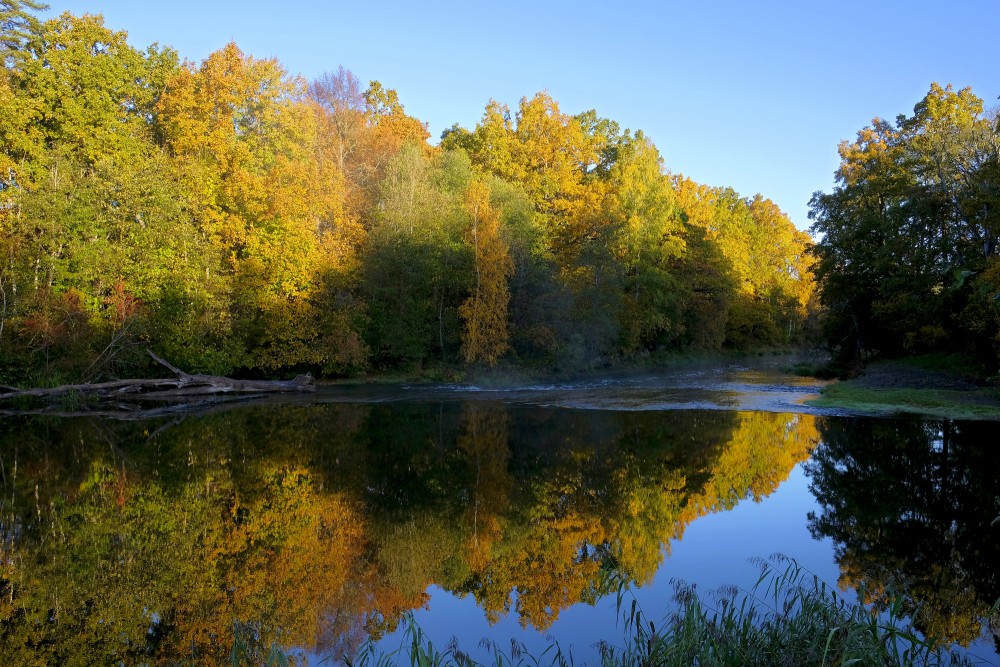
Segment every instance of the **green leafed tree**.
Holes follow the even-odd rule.
[[[13,53],[23,48],[25,42],[33,32],[38,30],[39,22],[34,13],[43,10],[48,9],[48,5],[34,0],[0,0],[0,59],[4,64],[8,64],[8,58],[14,58]]]
[[[959,91],[933,84],[925,98],[915,106],[913,116],[900,115],[894,123],[879,119],[859,132],[855,141],[841,143],[837,186],[829,193],[816,193],[811,202],[812,231],[819,237],[816,271],[827,312],[826,331],[830,343],[849,359],[868,353],[892,355],[942,349],[961,350],[969,342],[982,341],[983,331],[974,333],[964,313],[972,306],[981,325],[990,320],[989,307],[983,298],[990,290],[987,268],[995,258],[1000,230],[1000,201],[994,176],[1000,143],[995,122],[983,113],[982,101],[967,88]]]

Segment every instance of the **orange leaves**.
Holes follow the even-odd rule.
[[[140,313],[142,306],[142,301],[127,291],[124,281],[119,277],[115,282],[110,293],[104,298],[104,303],[108,310],[113,325],[116,329],[121,327]]]
[[[372,152],[390,155],[397,153],[404,145],[412,144],[422,147],[427,153],[431,147],[426,143],[430,136],[425,123],[413,117],[406,115],[395,90],[385,88],[377,81],[372,81],[365,97],[367,107],[366,118],[368,125],[373,130],[372,143],[375,148]]]
[[[288,77],[275,60],[257,60],[246,56],[232,43],[223,49],[210,55],[197,70],[189,63],[169,82],[157,108],[159,125],[169,147],[180,157],[206,162],[220,178],[205,184],[215,186],[204,192],[203,204],[210,208],[240,216],[247,226],[266,224],[290,213],[294,219],[334,208],[311,181],[318,176],[311,152],[316,131],[316,114],[303,99],[304,83]]]

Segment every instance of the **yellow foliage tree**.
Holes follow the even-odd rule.
[[[462,337],[462,355],[468,363],[483,361],[492,366],[509,347],[509,336],[507,316],[510,294],[507,281],[513,273],[513,265],[508,248],[500,233],[500,217],[489,202],[489,187],[480,181],[473,181],[466,194],[466,207],[470,217],[470,226],[466,237],[473,251],[476,279],[475,290],[459,308],[459,314],[465,325]]]
[[[343,210],[343,179],[332,151],[323,145],[330,140],[319,133],[324,112],[317,103],[307,98],[305,82],[288,76],[275,60],[257,60],[244,54],[233,43],[210,55],[198,68],[188,62],[169,83],[157,107],[159,129],[186,177],[186,186],[204,231],[223,256],[222,273],[233,277],[229,316],[243,327],[242,337],[249,354],[243,363],[269,369],[302,362],[323,362],[327,353],[316,341],[313,304],[320,274],[348,266],[360,239],[360,228],[346,217]]]

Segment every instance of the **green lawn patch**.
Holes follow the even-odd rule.
[[[836,382],[824,388],[818,398],[806,401],[807,405],[818,407],[835,408],[867,414],[911,413],[940,418],[961,419],[1000,419],[1000,391],[994,388],[956,389],[866,386],[855,380]]]

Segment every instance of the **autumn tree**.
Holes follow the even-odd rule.
[[[340,172],[346,174],[350,171],[350,164],[356,158],[365,122],[366,101],[359,80],[350,70],[340,66],[335,73],[326,72],[309,85],[309,95],[315,101],[329,114],[330,124],[327,129],[332,135],[336,163]]]
[[[494,101],[490,102],[479,124],[467,139],[461,139],[462,133],[455,131],[446,134],[442,145],[466,150],[478,168],[521,185],[534,204],[537,214],[544,217],[553,241],[565,246],[564,251],[569,252],[574,239],[587,234],[584,229],[577,229],[583,222],[578,213],[600,199],[599,193],[587,187],[585,175],[598,163],[599,138],[587,133],[580,119],[563,113],[554,99],[546,93],[538,93],[534,97],[521,99],[516,115],[512,117],[508,108]]]
[[[185,238],[183,218],[143,200],[143,189],[126,182],[127,175],[159,169],[155,189],[176,201],[171,178],[164,175],[148,120],[164,81],[177,66],[174,52],[152,46],[145,54],[127,45],[125,33],[108,30],[99,17],[63,15],[53,20],[32,23],[17,49],[7,53],[7,67],[0,85],[0,145],[5,178],[0,194],[4,201],[0,222],[5,232],[0,243],[0,291],[3,295],[3,316],[12,326],[0,325],[12,338],[5,361],[30,368],[43,358],[45,372],[52,372],[52,354],[63,348],[61,375],[92,377],[104,373],[124,330],[108,302],[117,284],[127,299],[147,300],[151,292],[142,290],[136,281],[146,270],[143,254],[160,248],[169,254],[178,249],[176,241]],[[177,235],[153,232],[161,224],[178,224]],[[74,317],[88,326],[73,325]]]
[[[621,347],[628,353],[654,349],[676,337],[683,325],[677,298],[680,287],[669,265],[684,253],[683,227],[677,197],[667,177],[659,151],[646,136],[639,132],[634,137],[627,134],[614,144],[614,160],[608,160],[608,179],[612,185],[603,207],[607,216],[616,221],[617,234],[613,241],[616,258],[624,275],[621,321]]]
[[[347,261],[356,246],[355,228],[343,219],[342,178],[334,162],[318,159],[316,151],[318,114],[305,95],[305,82],[287,76],[276,60],[254,60],[232,44],[209,56],[199,67],[189,64],[172,79],[157,108],[158,128],[183,171],[200,226],[220,255],[218,270],[227,277],[230,289],[225,309],[232,328],[229,338],[230,364],[271,369],[297,363],[322,363],[331,352],[321,346],[314,305],[320,269]]]
[[[467,240],[472,248],[475,273],[474,291],[458,310],[464,324],[462,354],[468,363],[483,361],[493,366],[498,359],[509,347],[508,316],[509,291],[507,282],[514,268],[508,250],[500,233],[498,213],[490,206],[488,185],[475,180],[470,185],[465,197],[465,205],[470,218]]]
[[[468,159],[463,153],[446,152],[430,157],[416,144],[408,144],[389,163],[380,190],[378,212],[374,219],[364,253],[360,289],[366,304],[368,341],[376,366],[416,365],[432,359],[447,360],[456,356],[460,342],[460,322],[457,311],[473,280],[469,249],[461,237],[468,221],[462,198],[473,176]]]
[[[362,144],[355,170],[348,168],[348,175],[354,179],[364,196],[359,213],[371,224],[382,181],[393,158],[406,146],[416,146],[428,158],[434,150],[427,142],[429,136],[425,123],[407,114],[395,90],[384,86],[378,81],[371,81],[368,88],[363,92],[365,129],[362,135]]]
[[[709,326],[715,329],[721,321],[724,346],[744,349],[760,346],[797,344],[804,341],[806,320],[814,313],[811,243],[808,234],[801,232],[773,202],[759,195],[747,199],[731,189],[701,185],[678,175],[672,180],[683,216],[700,243],[707,243],[716,257],[711,272],[720,278],[719,285],[726,284],[718,315],[710,318]]]
[[[478,169],[514,183],[526,194],[533,206],[536,223],[544,235],[545,251],[559,273],[556,279],[564,291],[570,323],[550,322],[568,342],[564,347],[577,364],[588,356],[605,352],[615,339],[617,306],[618,272],[610,251],[614,228],[600,209],[607,190],[602,180],[591,175],[599,161],[600,150],[609,137],[602,133],[615,132],[610,125],[596,122],[596,118],[571,116],[561,111],[557,102],[548,93],[539,93],[530,99],[523,97],[513,117],[507,107],[491,100],[478,126],[471,133],[455,128],[446,133],[441,145],[467,151]]]
[[[191,371],[281,373],[300,368],[333,375],[437,363],[493,363],[509,349],[516,357],[571,369],[659,351],[799,342],[812,288],[808,241],[771,202],[673,177],[650,139],[592,111],[570,115],[545,91],[520,100],[515,109],[491,100],[474,130],[453,126],[431,147],[426,124],[406,113],[398,92],[374,80],[366,88],[343,66],[309,83],[288,75],[275,59],[254,59],[231,43],[199,63],[178,64],[178,54],[155,45],[140,52],[96,15],[38,20],[36,0],[10,0],[0,4],[0,232],[0,342],[6,344],[0,374],[13,383],[40,377],[85,379],[142,372],[144,347],[150,346]],[[943,91],[896,131],[912,146],[928,210],[975,221],[975,233],[959,243],[993,249],[996,158],[994,125],[948,121],[976,105],[962,96],[954,111]],[[994,273],[972,264],[949,274],[964,285],[947,308],[987,351],[1000,326],[993,304]]]
[[[351,71],[342,66],[335,72],[326,72],[309,84],[308,95],[322,110],[318,131],[321,150],[329,153],[323,158],[332,160],[344,178],[345,213],[355,220],[360,220],[369,214],[373,203],[371,198],[379,178],[377,167],[379,159],[373,155],[373,134],[370,122],[371,118],[360,81]]]

